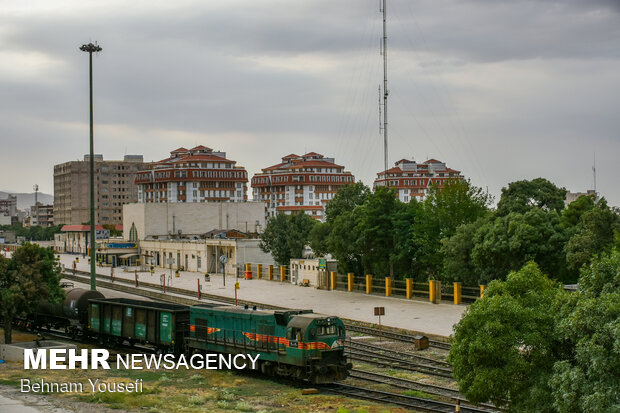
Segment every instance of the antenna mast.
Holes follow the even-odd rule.
[[[383,40],[382,44],[383,66],[384,75],[383,86],[383,127],[384,149],[384,171],[388,170],[388,120],[387,101],[389,93],[387,87],[387,49],[386,14],[386,0],[380,0],[382,1],[380,9],[383,15]],[[387,173],[384,172],[386,181],[387,183]]]
[[[597,191],[596,174],[596,159],[595,154],[594,152],[593,167],[592,165],[593,176],[593,180],[595,196],[596,196]]]

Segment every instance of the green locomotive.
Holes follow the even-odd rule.
[[[230,354],[242,354],[259,355],[260,370],[267,375],[277,375],[305,380],[315,383],[327,383],[345,379],[351,366],[347,361],[344,351],[345,328],[343,323],[339,318],[315,314],[310,310],[287,310],[269,311],[225,306],[219,307],[198,305],[190,307],[190,318],[189,335],[185,340],[188,352],[214,352]]]

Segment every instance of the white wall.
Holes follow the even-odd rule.
[[[124,204],[123,209],[123,235],[125,239],[129,239],[129,234],[132,224],[135,224],[138,234],[138,238],[142,240],[150,236],[161,236],[171,234],[177,234],[180,229],[183,234],[188,235],[192,234],[199,235],[214,229],[235,229],[243,232],[247,231],[252,232],[257,231],[256,222],[260,225],[261,232],[265,227],[264,202],[243,202],[239,203],[225,202],[223,203],[144,203]]]

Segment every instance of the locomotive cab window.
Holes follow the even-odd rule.
[[[302,330],[298,328],[288,328],[287,331],[287,339],[289,340],[293,340],[302,341],[303,339]]]
[[[317,334],[320,336],[329,336],[336,335],[336,329],[337,329],[335,325],[331,325],[327,326],[318,326],[317,329]]]

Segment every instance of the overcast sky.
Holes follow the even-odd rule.
[[[124,154],[143,154],[147,161],[163,159],[173,149],[201,144],[222,151],[249,171],[250,176],[290,153],[318,152],[330,156],[369,186],[383,166],[382,139],[379,132],[378,88],[383,78],[379,48],[382,31],[378,0],[248,0],[174,1],[0,0],[0,190],[30,192],[36,182],[45,193],[53,193],[53,164],[82,158],[88,151],[88,55],[77,48],[84,43],[97,41],[104,49],[94,59],[95,97],[95,153],[103,153],[105,159],[121,159]],[[593,188],[592,164],[596,153],[597,189],[614,205],[620,205],[620,0],[388,0],[389,160],[438,158],[496,196],[508,182],[542,176],[574,192]]]

